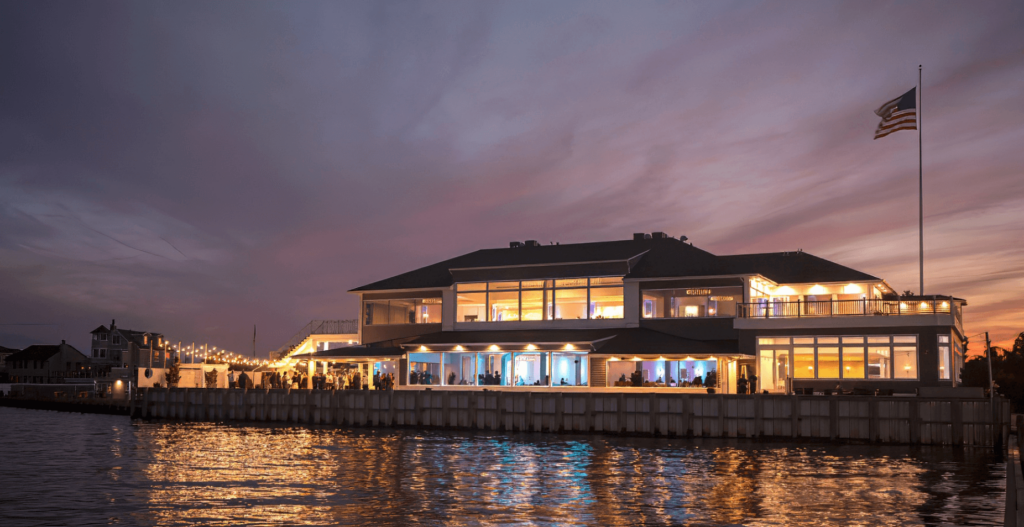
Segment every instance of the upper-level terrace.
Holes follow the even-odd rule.
[[[907,297],[892,299],[868,298],[845,300],[805,300],[798,298],[794,301],[762,298],[738,305],[736,329],[767,329],[785,327],[847,327],[954,326],[962,334],[962,310],[967,301],[955,297],[934,295]]]

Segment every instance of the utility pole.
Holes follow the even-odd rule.
[[[985,333],[986,339],[986,353],[988,361],[989,384],[990,392],[990,397],[993,401],[995,397],[994,382],[992,366],[992,353],[990,340],[988,331]]]

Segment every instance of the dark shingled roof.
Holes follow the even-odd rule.
[[[803,252],[792,252],[717,256],[674,238],[631,240],[480,250],[401,274],[353,289],[352,292],[450,287],[453,283],[452,269],[529,266],[550,266],[588,262],[617,262],[630,261],[632,267],[625,278],[632,279],[758,274],[780,283],[843,282],[849,281],[880,280],[873,276]],[[500,273],[495,273],[495,279],[501,280]]]
[[[778,283],[843,282],[866,281],[877,281],[879,278],[807,253],[798,252],[769,253],[723,256],[718,257],[730,270],[730,274],[739,274],[758,273]]]
[[[7,361],[11,362],[16,361],[44,361],[60,352],[61,346],[66,346],[77,353],[82,354],[71,345],[63,344],[61,345],[34,345],[28,347],[23,350],[8,356]]]

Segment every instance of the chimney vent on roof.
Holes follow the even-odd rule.
[[[64,345],[66,344],[66,341],[62,339],[61,344]]]
[[[515,241],[513,241],[509,243],[509,247],[512,248],[517,248],[522,246],[521,242]]]
[[[686,242],[688,239],[688,237],[686,236],[680,236],[679,239],[682,242]]]
[[[653,232],[651,235],[652,238],[657,239],[666,239],[670,237],[666,234],[667,233],[662,232]]]
[[[526,240],[525,242],[525,246],[530,247],[538,247],[540,244],[535,240]]]

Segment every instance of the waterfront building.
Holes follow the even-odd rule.
[[[161,333],[124,329],[116,326],[116,320],[112,320],[109,328],[102,325],[92,331],[91,360],[98,373],[108,374],[112,368],[128,368],[131,372],[138,368],[164,368],[170,363],[169,344]]]
[[[9,374],[7,362],[7,358],[11,355],[21,350],[0,346],[0,382],[8,382]]]
[[[89,358],[63,340],[59,345],[33,345],[9,355],[6,360],[8,367],[8,372],[11,382],[18,383],[64,383],[66,379],[90,376],[89,367]]]
[[[395,373],[400,387],[427,385],[479,387],[484,386],[583,387],[614,390],[637,386],[686,390],[716,389],[720,393],[733,393],[756,373],[756,390],[787,394],[796,391],[912,392],[921,387],[956,387],[963,358],[962,310],[966,301],[950,296],[901,296],[883,279],[801,251],[718,256],[686,242],[657,232],[619,241],[541,245],[535,241],[513,242],[506,248],[480,250],[353,289],[360,301],[359,346],[294,354],[289,359],[361,364],[374,373]]]

